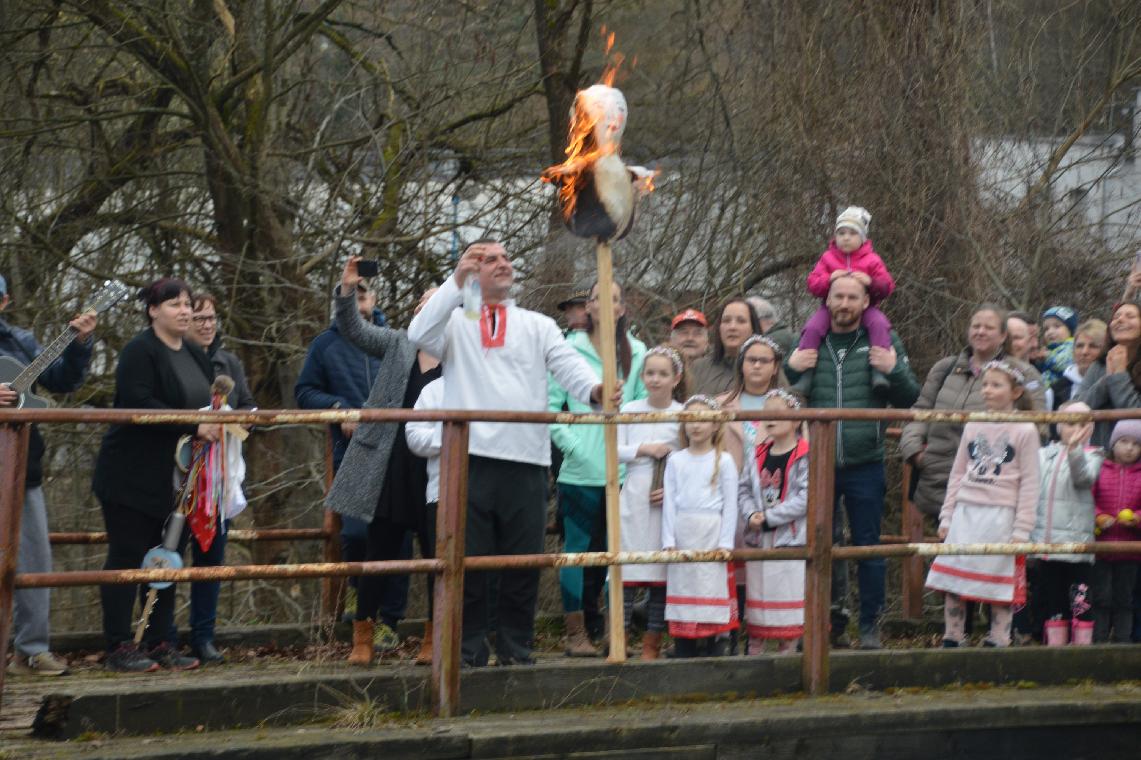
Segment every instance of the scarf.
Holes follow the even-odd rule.
[[[482,347],[487,348],[498,348],[504,346],[507,324],[507,308],[502,304],[493,305],[483,304],[481,308],[480,326]]]

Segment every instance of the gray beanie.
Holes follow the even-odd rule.
[[[1120,420],[1115,424],[1110,437],[1109,444],[1111,450],[1117,441],[1123,438],[1130,438],[1141,444],[1141,419]]]

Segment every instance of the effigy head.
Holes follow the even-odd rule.
[[[595,84],[577,93],[571,112],[572,129],[575,122],[581,125],[590,124],[595,142],[600,150],[608,152],[616,152],[620,147],[627,120],[628,110],[625,98],[620,90],[604,84]]]

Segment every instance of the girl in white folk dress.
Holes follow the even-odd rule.
[[[801,546],[806,543],[809,442],[800,435],[800,424],[794,421],[766,421],[759,423],[765,439],[750,451],[739,489],[740,512],[746,525],[744,539],[746,546],[762,548]],[[805,562],[800,560],[746,562],[746,621],[748,634],[748,655],[762,654],[767,640],[776,640],[778,653],[794,653],[804,630]],[[776,410],[801,409],[802,399],[784,390],[773,390],[766,394],[763,408]]]
[[[618,431],[618,458],[627,465],[626,476],[620,495],[621,551],[661,551],[662,466],[666,457],[677,448],[679,423],[672,421],[620,425]],[[681,411],[685,392],[684,361],[675,349],[667,346],[658,346],[647,351],[641,375],[648,397],[623,404],[621,411],[625,413],[672,412]],[[659,659],[662,636],[665,630],[666,565],[627,565],[622,569],[626,628],[631,627],[634,598],[638,587],[648,587],[647,624],[642,643],[641,660]]]
[[[726,424],[719,421],[684,422],[679,436],[682,449],[670,455],[665,469],[662,523],[662,544],[664,550],[732,550],[736,531],[738,475],[733,458],[723,449]],[[678,657],[694,657],[701,653],[711,656],[723,656],[729,653],[731,632],[739,626],[733,565],[725,562],[690,562],[667,565],[666,618]],[[685,411],[721,411],[718,402],[707,396],[694,396],[685,403]]]
[[[1037,428],[1033,423],[969,423],[965,426],[940,515],[939,539],[952,544],[1026,542],[1035,525],[1040,484],[1038,451],[1041,445]],[[1011,556],[945,556],[938,557],[932,564],[926,587],[945,592],[945,620],[944,647],[959,647],[965,643],[965,600],[985,603],[991,606],[991,627],[984,646],[1003,647],[1010,645],[1013,606],[1026,604],[1025,565]],[[1022,371],[1004,361],[990,361],[982,367],[982,395],[988,412],[1003,412],[1032,409]]]

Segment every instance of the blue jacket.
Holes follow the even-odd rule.
[[[83,342],[73,341],[55,361],[47,367],[37,380],[37,384],[54,393],[67,393],[78,389],[84,381],[88,364],[91,358],[94,340]],[[0,355],[9,356],[26,365],[41,353],[42,349],[31,332],[11,325],[0,317]],[[45,449],[44,442],[37,428],[33,426],[30,439],[26,480],[26,487],[40,486],[42,482],[42,459]]]
[[[362,351],[343,337],[335,322],[317,337],[309,347],[303,367],[295,385],[295,397],[299,407],[304,409],[361,408],[368,397],[373,383],[379,371],[381,360]],[[338,468],[348,446],[348,439],[340,433],[340,425],[332,425],[334,471]],[[372,323],[378,326],[386,326],[386,320],[380,309],[374,309]]]

